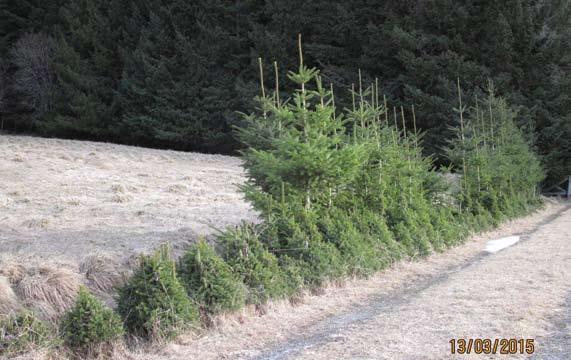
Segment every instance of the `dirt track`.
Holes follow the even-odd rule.
[[[384,359],[450,359],[449,340],[453,338],[534,338],[536,348],[535,359],[566,359],[571,350],[569,311],[571,292],[571,276],[569,272],[571,257],[571,206],[558,204],[532,216],[506,224],[496,231],[478,236],[467,243],[444,254],[436,254],[421,262],[401,264],[371,279],[351,282],[345,287],[328,289],[326,295],[310,298],[305,304],[295,307],[279,304],[264,317],[245,316],[239,320],[246,324],[229,323],[199,339],[184,338],[153,355],[138,355],[142,359]],[[487,240],[519,233],[523,238],[519,243],[496,254],[482,253]],[[483,356],[476,358],[497,358]]]

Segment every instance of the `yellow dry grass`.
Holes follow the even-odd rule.
[[[79,269],[81,273],[85,275],[87,285],[91,291],[98,293],[107,293],[112,291],[124,283],[129,274],[128,269],[120,264],[117,259],[109,254],[101,252],[96,252],[85,257],[80,264]]]
[[[58,317],[71,307],[79,290],[81,284],[80,277],[75,273],[68,269],[59,267],[47,266],[31,267],[21,280],[15,286],[15,291],[21,300],[29,305],[41,304],[44,314],[48,316],[47,320],[54,320],[54,317]],[[53,312],[49,309],[49,305],[53,308]]]
[[[19,303],[18,299],[14,292],[8,279],[4,276],[0,276],[0,315],[5,315],[13,312],[17,312],[21,307]]]

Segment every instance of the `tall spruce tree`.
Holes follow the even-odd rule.
[[[124,20],[131,10],[130,2],[107,0],[95,2],[86,0],[70,0],[61,10],[62,22],[59,33],[57,54],[54,61],[60,88],[59,99],[52,120],[43,127],[44,131],[64,136],[110,140],[118,138],[113,131],[119,112],[115,94],[123,66],[119,52],[123,38]]]
[[[147,9],[139,8],[138,18],[131,20],[139,23],[139,35],[135,49],[125,55],[125,66],[121,79],[120,91],[123,114],[119,128],[120,134],[131,143],[139,145],[185,148],[185,143],[199,143],[204,135],[201,131],[199,119],[203,119],[196,105],[200,90],[196,85],[199,81],[201,70],[193,50],[192,43],[177,27],[174,21],[172,9],[157,2],[149,2]]]

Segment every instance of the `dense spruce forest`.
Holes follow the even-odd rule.
[[[358,82],[358,70],[362,70],[363,82],[369,84],[378,79],[381,94],[386,94],[390,108],[415,105],[418,128],[424,132],[424,155],[434,155],[437,164],[449,164],[446,147],[459,118],[453,109],[457,102],[456,80],[460,77],[464,99],[485,98],[488,81],[493,81],[496,93],[518,108],[516,123],[541,157],[549,182],[571,172],[571,0],[505,0],[310,1],[134,0],[0,0],[0,116],[2,130],[69,138],[98,140],[153,147],[223,153],[233,153],[241,147],[233,129],[244,124],[240,112],[249,112],[257,106],[253,99],[259,95],[258,57],[263,56],[267,84],[273,84],[274,60],[280,70],[287,71],[296,68],[296,35],[303,33],[306,64],[320,68],[323,83],[338,90],[338,108],[350,107],[351,95],[347,89]]]

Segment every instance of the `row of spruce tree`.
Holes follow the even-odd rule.
[[[142,256],[131,277],[118,289],[116,312],[106,307],[83,287],[74,305],[60,321],[58,334],[66,349],[76,356],[111,354],[125,334],[152,340],[169,339],[184,331],[211,324],[213,315],[239,310],[246,305],[252,305],[262,312],[269,300],[297,300],[302,292],[318,290],[330,282],[351,277],[365,277],[403,258],[412,259],[443,251],[465,239],[467,235],[493,227],[504,220],[525,214],[541,204],[536,188],[544,176],[539,161],[527,144],[524,134],[515,124],[516,113],[503,98],[497,97],[490,82],[485,99],[476,97],[468,101],[457,79],[457,105],[453,108],[458,124],[450,129],[446,152],[458,175],[434,170],[433,158],[422,155],[423,133],[417,128],[415,107],[408,109],[391,103],[381,94],[378,80],[367,84],[359,73],[357,85],[350,90],[349,107],[341,109],[333,85],[325,86],[320,71],[305,65],[299,40],[300,61],[297,71],[288,73],[287,83],[294,83],[294,92],[285,91],[279,81],[279,66],[274,62],[274,82],[269,84],[265,82],[263,61],[259,59],[261,95],[256,98],[257,110],[243,117],[243,125],[238,128],[237,136],[246,148],[242,152],[248,180],[242,189],[262,218],[257,224],[246,223],[221,231],[214,244],[202,240],[191,246],[180,259],[174,260],[167,244],[149,256]],[[24,312],[0,319],[0,354],[14,355],[26,351],[32,346],[47,346],[55,334],[31,313]],[[412,123],[412,131],[406,127],[407,121]]]
[[[426,131],[424,153],[436,154],[438,163],[447,163],[444,148],[455,118],[452,108],[456,98],[455,85],[458,76],[463,80],[464,90],[470,98],[478,94],[483,98],[488,78],[494,81],[497,92],[519,108],[515,123],[525,130],[526,138],[535,144],[550,178],[556,179],[571,172],[571,73],[571,2],[567,0],[492,0],[322,1],[299,1],[147,0],[3,0],[0,4],[0,114],[3,129],[35,132],[47,135],[120,142],[135,145],[229,153],[240,148],[240,143],[232,134],[233,125],[242,125],[237,111],[249,111],[257,88],[256,56],[263,54],[268,60],[266,70],[271,80],[273,59],[282,69],[294,66],[295,33],[304,33],[306,46],[306,63],[322,68],[323,81],[345,91],[357,82],[356,69],[361,68],[364,81],[380,78],[383,92],[393,104],[416,105],[418,130]],[[339,100],[340,107],[350,106],[349,102]]]

